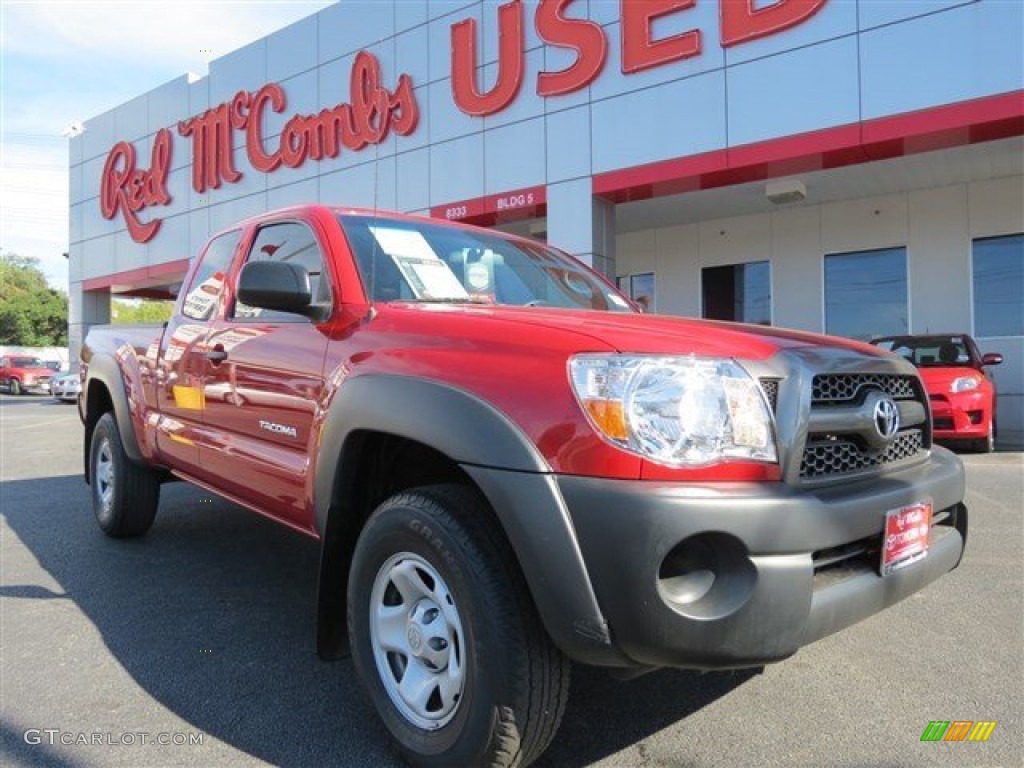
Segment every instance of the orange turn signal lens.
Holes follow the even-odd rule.
[[[628,433],[623,405],[621,402],[604,400],[585,400],[584,404],[590,417],[598,428],[608,437],[614,440],[624,441],[628,440]]]

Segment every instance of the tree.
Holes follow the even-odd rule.
[[[170,319],[173,312],[174,301],[135,299],[113,299],[111,303],[111,323],[116,324],[128,324],[132,325],[151,324],[158,324]]]
[[[24,257],[14,254],[2,254],[0,258],[0,344],[22,346],[67,346],[68,299],[66,293],[50,288],[36,258]]]

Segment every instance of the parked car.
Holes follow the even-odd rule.
[[[929,396],[933,419],[933,435],[936,440],[965,442],[978,452],[994,451],[997,428],[995,413],[996,407],[996,389],[985,368],[1001,364],[1004,358],[998,353],[981,354],[973,338],[966,334],[929,334],[883,337],[874,339],[871,343],[886,349],[908,360],[919,369]]]
[[[15,395],[26,393],[49,394],[49,383],[54,374],[53,370],[37,357],[21,355],[7,355],[0,358],[0,385],[7,387],[10,394]]]
[[[81,391],[81,383],[79,374],[77,373],[64,373],[56,375],[50,382],[50,392],[52,396],[58,400],[65,402],[76,402]]]
[[[163,480],[188,480],[309,535],[321,542],[317,640],[323,658],[350,655],[372,702],[408,761],[417,766],[527,766],[554,738],[568,695],[570,661],[614,668],[627,677],[664,666],[703,669],[759,667],[883,610],[957,568],[968,537],[962,461],[930,441],[927,398],[915,366],[868,344],[795,331],[645,314],[602,276],[553,247],[498,232],[411,216],[305,205],[255,216],[216,235],[193,262],[173,315],[163,327],[91,327],[81,353],[86,375],[81,403],[86,475],[97,525],[111,537],[141,536],[153,524]],[[933,644],[915,651],[941,663],[949,651]]]

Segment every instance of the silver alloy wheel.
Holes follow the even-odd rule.
[[[95,492],[100,503],[103,520],[109,519],[112,513],[114,492],[114,469],[110,439],[105,437],[98,448],[96,464],[94,472],[95,478]]]
[[[464,689],[466,672],[464,636],[459,614],[450,590],[435,568],[419,555],[403,552],[393,556],[384,563],[375,577],[370,600],[370,639],[378,674],[391,701],[409,723],[424,730],[436,730],[447,724],[455,715]]]

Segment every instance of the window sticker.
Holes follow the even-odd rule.
[[[487,265],[481,262],[475,262],[468,265],[466,269],[467,279],[470,288],[479,292],[485,291],[491,286],[491,275]]]
[[[438,256],[424,237],[419,231],[413,230],[397,229],[370,225],[369,229],[384,252],[393,257],[405,257],[417,259],[426,259],[439,260]]]
[[[423,235],[419,231],[370,226],[369,229],[384,252],[389,255],[419,299],[467,299],[469,295],[448,264],[437,255]]]
[[[392,256],[392,258],[418,297],[424,299],[466,299],[470,296],[447,264],[439,259],[416,259],[405,257]]]

